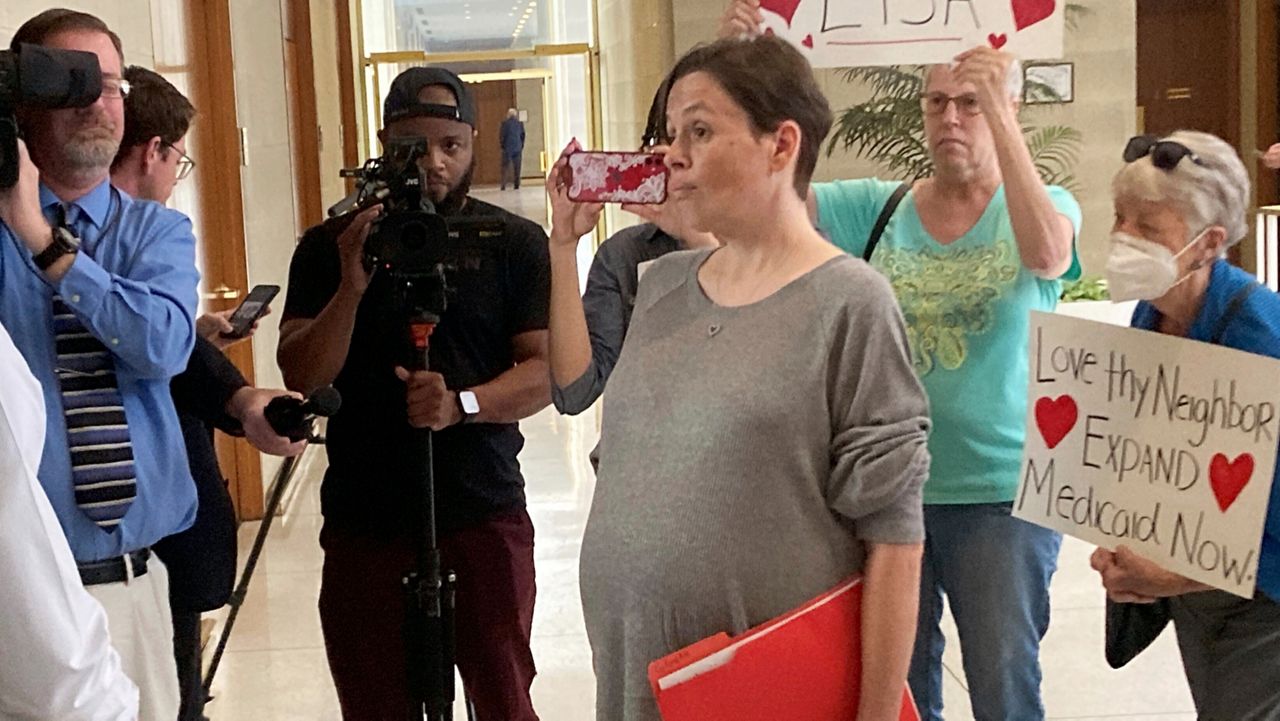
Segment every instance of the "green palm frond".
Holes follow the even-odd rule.
[[[1079,153],[1083,143],[1083,135],[1077,130],[1067,126],[1054,125],[1038,128],[1023,128],[1027,144],[1037,170],[1046,184],[1059,185],[1075,193],[1079,190],[1077,180],[1073,171],[1079,160]]]

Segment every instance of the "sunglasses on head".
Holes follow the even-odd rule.
[[[1203,166],[1204,164],[1192,150],[1180,143],[1170,140],[1162,140],[1154,135],[1140,135],[1129,140],[1122,157],[1126,163],[1132,163],[1149,155],[1154,166],[1166,171],[1172,171],[1183,158],[1190,158],[1193,163]]]

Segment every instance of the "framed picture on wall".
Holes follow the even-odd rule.
[[[1024,104],[1039,104],[1070,103],[1074,101],[1074,62],[1069,62],[1027,64],[1024,69],[1024,83],[1023,100]]]

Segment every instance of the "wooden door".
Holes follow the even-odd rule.
[[[1240,55],[1240,0],[1137,0],[1137,46],[1138,104],[1144,132],[1165,135],[1181,129],[1198,130],[1220,136],[1238,150],[1248,164],[1253,150],[1241,147]],[[1241,264],[1241,250],[1238,244],[1230,250],[1229,257],[1233,263]]]
[[[1238,148],[1240,132],[1240,99],[1239,0],[1137,0],[1137,42],[1138,102],[1146,133],[1165,134],[1181,129],[1192,129],[1216,134]]]
[[[304,230],[324,220],[320,173],[320,152],[314,69],[311,36],[310,7],[308,0],[280,0],[281,11],[290,144],[293,158],[296,228],[299,238]]]
[[[500,184],[502,156],[499,135],[501,125],[510,109],[516,107],[516,86],[513,80],[489,81],[471,86],[477,108],[477,134],[475,152],[476,165],[473,183],[477,186]]]

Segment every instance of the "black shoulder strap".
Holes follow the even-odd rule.
[[[1252,294],[1262,287],[1260,283],[1254,282],[1236,292],[1229,302],[1224,312],[1220,318],[1210,342],[1214,344],[1220,344],[1223,336],[1240,309]]]
[[[907,182],[902,182],[889,198],[882,209],[870,234],[862,258],[869,263],[890,219],[905,196],[910,190],[911,184]]]

